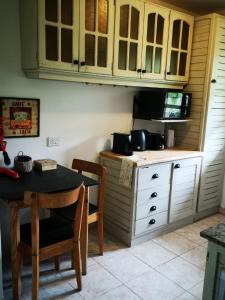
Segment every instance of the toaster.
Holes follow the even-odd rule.
[[[128,156],[134,155],[133,154],[131,140],[131,134],[119,133],[113,133],[113,143],[112,152],[123,155]]]

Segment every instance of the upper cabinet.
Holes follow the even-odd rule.
[[[163,8],[158,6],[146,4],[137,0],[130,1],[124,0],[116,0],[115,37],[113,75],[125,76],[130,77],[148,79],[165,79],[166,60],[167,52],[168,24],[169,20],[169,9]]]
[[[61,69],[65,70],[92,73],[111,74],[113,38],[113,21],[114,11],[113,0],[84,0],[80,1],[76,0],[41,0],[39,3],[39,36],[40,46],[39,44],[40,65],[45,67]]]
[[[105,74],[112,74],[112,66],[113,46],[114,12],[114,0],[80,0],[80,37],[79,44],[80,48],[79,55],[79,72],[87,72]]]
[[[115,30],[114,60],[113,69],[113,75],[140,78],[141,66],[142,40],[143,26],[144,7],[144,3],[139,1],[133,0],[117,0],[116,3]]]
[[[188,78],[190,50],[192,39],[193,17],[156,5],[150,4],[140,0],[20,0],[20,14],[22,49],[22,60],[23,68],[29,77],[99,83],[104,83],[126,85],[181,88]]]
[[[142,55],[141,78],[158,79],[164,79],[165,77],[166,64],[167,48],[168,35],[169,17],[170,10],[162,7],[146,4],[145,5],[144,21],[143,32]]]
[[[193,29],[193,25],[194,19],[193,17],[179,12],[171,11],[170,16],[169,38],[168,45],[167,68],[166,79],[170,80],[181,81],[188,81],[190,60],[192,41]]]

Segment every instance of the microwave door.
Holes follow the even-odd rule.
[[[164,119],[180,119],[181,117],[181,107],[175,106],[165,106],[164,111]]]

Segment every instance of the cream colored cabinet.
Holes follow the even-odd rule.
[[[142,40],[143,25],[144,7],[144,3],[140,1],[136,0],[116,0],[115,27],[115,33],[114,56],[113,71],[113,75],[140,78],[141,66]]]
[[[80,0],[80,40],[79,47],[80,45],[79,60],[80,64],[79,71],[82,72],[106,74],[112,74],[113,41],[114,17],[114,4],[113,0]]]
[[[171,11],[170,16],[169,39],[168,44],[167,67],[167,71],[166,78],[167,80],[184,81],[188,81],[191,50],[192,43],[193,27],[194,17],[174,11]]]
[[[172,174],[171,197],[170,204],[169,221],[170,223],[176,221],[181,220],[189,216],[193,216],[196,211],[196,207],[198,192],[199,179],[201,163],[201,158],[192,158],[190,159],[186,159],[173,162],[172,169],[173,169]]]
[[[144,22],[143,33],[142,56],[141,74],[141,78],[148,79],[164,79],[165,77],[167,51],[168,34],[169,18],[170,9],[169,9],[154,5],[146,4],[145,5]]]
[[[165,75],[167,48],[168,22],[169,20],[169,9],[163,8],[162,7],[141,2],[137,0],[130,1],[122,0],[116,0],[116,7],[115,30],[115,36],[113,74],[116,75],[130,77],[152,79],[164,79]]]
[[[192,17],[155,5],[139,0],[24,0],[20,0],[20,14],[22,57],[22,65],[27,77],[49,79],[55,79],[71,81],[140,86],[152,87],[175,88],[182,89],[182,84],[188,80],[188,67],[190,55],[190,47],[192,35]]]
[[[180,159],[180,160],[169,161],[155,164],[147,164],[142,166],[134,167],[132,185],[129,187],[125,186],[120,183],[120,174],[122,166],[122,159],[116,157],[108,152],[101,153],[101,163],[106,167],[108,171],[105,195],[105,201],[104,218],[106,227],[108,231],[115,235],[129,245],[133,245],[142,241],[145,241],[162,233],[179,227],[188,223],[192,223],[196,213],[196,206],[201,164],[201,155],[196,152],[195,156]],[[161,158],[163,155],[163,151],[161,151]]]
[[[47,68],[55,70],[62,70],[66,72],[98,73],[105,74],[112,74],[112,59],[113,37],[113,31],[114,5],[113,0],[44,0],[37,1],[31,0],[29,4],[27,0],[21,0],[21,19],[22,27],[31,26],[33,30],[34,24],[26,24],[24,18],[32,2],[32,12],[38,15],[37,24],[38,22],[38,31],[32,36],[32,40],[36,39],[35,43],[36,47],[36,64],[38,68]],[[27,38],[26,34],[23,33],[22,39]],[[25,64],[27,64],[27,60],[24,53]]]

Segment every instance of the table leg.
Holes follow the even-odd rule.
[[[86,275],[87,271],[87,265],[88,247],[88,218],[89,200],[89,188],[87,187],[85,187],[85,195],[83,213],[82,223],[81,234],[81,250],[82,268],[82,274],[85,275]]]
[[[20,253],[18,248],[20,241],[20,230],[19,213],[19,209],[15,207],[11,207],[10,225],[11,245],[11,259],[12,275],[13,295],[13,299],[16,300],[20,299],[21,291],[21,262]]]

